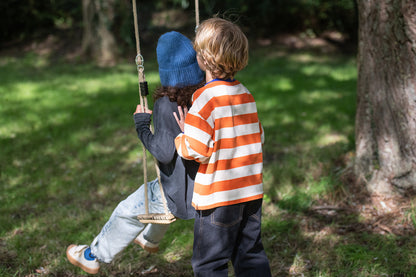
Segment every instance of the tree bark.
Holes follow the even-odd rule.
[[[415,0],[358,0],[359,20],[358,80],[357,89],[356,133],[356,157],[354,169],[357,178],[365,183],[370,192],[390,196],[395,194],[416,191],[416,4]]]
[[[93,4],[92,0],[82,0],[82,4],[83,24],[83,28],[82,47],[81,54],[85,56],[90,56],[92,52],[92,48],[94,40],[93,31],[93,27],[94,11]]]
[[[82,46],[82,55],[92,58],[101,66],[111,66],[115,64],[118,57],[118,49],[116,46],[116,41],[111,29],[114,18],[115,7],[114,9],[115,0],[82,0],[83,14],[83,24],[84,28]]]

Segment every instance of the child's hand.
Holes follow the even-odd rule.
[[[179,118],[178,117],[176,113],[177,112],[173,112],[173,114],[182,132],[184,132],[184,126],[185,118],[188,112],[187,106],[182,109],[182,107],[180,106],[178,106]]]
[[[146,109],[146,107],[144,112],[140,104],[138,106],[137,104],[136,111],[135,110],[134,114],[139,113],[145,113],[152,114],[152,110],[148,109]]]

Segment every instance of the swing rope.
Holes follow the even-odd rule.
[[[196,29],[198,28],[200,22],[199,21],[199,0],[195,0],[195,22],[196,24],[195,31],[196,33]]]
[[[146,149],[143,144],[143,166],[144,170],[143,174],[144,178],[145,209],[145,214],[138,216],[139,221],[143,223],[169,224],[176,220],[175,216],[169,212],[161,181],[159,168],[156,160],[153,156],[156,171],[163,204],[165,213],[163,214],[149,213],[148,188],[147,166]],[[148,86],[145,80],[144,69],[144,60],[140,50],[139,30],[138,26],[137,11],[136,0],[132,0],[134,23],[135,34],[137,54],[135,61],[137,66],[139,85],[140,104],[143,112],[148,109],[147,94],[148,96]],[[151,133],[153,132],[151,124],[150,126]]]

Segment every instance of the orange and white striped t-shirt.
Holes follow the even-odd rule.
[[[256,104],[252,95],[239,81],[233,81],[215,80],[208,83],[194,93],[192,106],[187,115],[185,121],[184,133],[177,136],[175,142],[178,154],[185,159],[193,159],[199,162],[200,166],[195,181],[192,203],[196,210],[203,210],[255,200],[263,197],[262,171],[263,167],[262,145],[264,141],[264,133],[258,118]]]

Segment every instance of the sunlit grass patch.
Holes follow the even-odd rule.
[[[138,102],[137,74],[135,64],[120,64],[113,68],[105,69],[86,64],[51,63],[33,54],[18,58],[0,57],[0,77],[5,81],[0,84],[0,144],[0,189],[0,246],[0,276],[29,276],[41,268],[51,276],[87,276],[69,263],[64,252],[69,243],[89,244],[97,234],[117,204],[138,188],[143,182],[142,147],[135,132],[132,115]],[[320,205],[333,205],[349,196],[348,189],[340,179],[344,164],[343,157],[354,151],[354,131],[356,72],[354,57],[301,53],[269,49],[256,49],[252,54],[249,66],[236,76],[252,93],[256,100],[260,119],[265,130],[266,141],[264,147],[264,190],[262,238],[272,269],[273,276],[385,276],[411,276],[415,274],[416,260],[414,253],[416,241],[412,236],[401,237],[354,231],[352,227],[366,222],[359,212],[351,213],[333,210],[320,213],[313,209]],[[193,241],[193,221],[179,220],[172,224],[161,244],[159,253],[150,255],[141,250],[137,245],[129,245],[111,264],[102,266],[101,276],[140,276],[153,266],[161,276],[193,276],[190,263]],[[155,60],[146,64],[150,93],[158,84],[157,65]],[[151,156],[147,153],[149,179],[155,178],[154,164]],[[416,222],[414,209],[409,208],[408,216]]]

